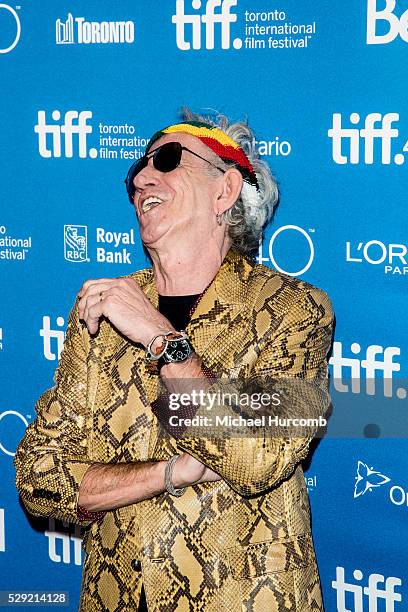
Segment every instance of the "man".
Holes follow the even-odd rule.
[[[196,425],[184,419],[209,415],[205,398],[179,406],[176,423],[168,400],[192,385],[205,391],[238,388],[243,384],[255,391],[271,389],[271,381],[277,381],[280,392],[279,415],[323,415],[328,407],[326,357],[331,341],[332,311],[327,296],[315,287],[255,264],[247,255],[254,252],[277,199],[277,186],[266,164],[259,159],[253,134],[246,124],[230,124],[221,116],[219,126],[187,113],[184,122],[163,129],[151,138],[144,157],[133,165],[126,180],[128,194],[138,217],[141,238],[152,260],[152,267],[119,279],[90,280],[84,283],[70,317],[64,349],[55,378],[56,385],[39,399],[36,420],[28,428],[16,454],[17,485],[26,506],[33,514],[75,521],[87,526],[80,610],[88,612],[107,610],[137,610],[143,584],[149,611],[214,610],[294,611],[322,610],[320,587],[311,534],[308,498],[300,462],[305,458],[314,430],[294,436],[292,431],[271,435],[267,425],[246,432]],[[215,411],[232,418],[249,412],[219,399]]]

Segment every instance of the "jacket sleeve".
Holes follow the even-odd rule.
[[[36,404],[36,419],[28,426],[24,436],[17,449],[14,461],[16,472],[16,485],[24,504],[29,512],[35,516],[50,517],[87,526],[92,521],[77,514],[77,505],[80,483],[86,471],[92,463],[88,458],[87,411],[87,350],[78,316],[76,303],[69,316],[65,342],[60,361],[54,376],[55,386],[44,393]]]
[[[247,383],[247,390],[251,392],[278,391],[281,401],[279,408],[272,412],[281,418],[304,417],[313,418],[325,415],[330,405],[328,387],[327,354],[331,344],[333,313],[328,296],[318,289],[311,288],[302,292],[285,313],[278,328],[269,339],[265,339]],[[298,463],[306,457],[310,443],[318,427],[301,428],[295,433],[293,428],[276,432],[267,425],[263,429],[251,434],[247,429],[239,435],[230,431],[222,436],[219,426],[216,435],[198,435],[192,435],[194,428],[187,429],[177,443],[180,448],[194,456],[220,475],[235,490],[243,496],[256,495],[269,489],[291,474]],[[216,407],[220,414],[237,416],[237,410],[223,404]],[[221,379],[212,389],[230,390],[234,385],[230,381],[224,388]],[[202,405],[195,416],[209,414]]]

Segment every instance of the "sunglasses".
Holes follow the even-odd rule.
[[[168,142],[156,148],[153,152],[146,154],[135,162],[130,168],[126,177],[125,182],[129,200],[133,204],[136,190],[133,182],[135,177],[146,167],[150,158],[152,158],[152,162],[155,169],[161,172],[166,173],[173,171],[180,165],[183,151],[186,151],[211,165],[215,168],[224,173],[226,171],[186,147],[182,146],[179,142]]]

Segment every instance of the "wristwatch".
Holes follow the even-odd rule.
[[[175,332],[166,336],[167,345],[158,360],[158,368],[159,372],[163,365],[170,363],[178,363],[187,360],[194,351],[193,347],[186,333],[182,329],[181,332]]]
[[[148,363],[157,362],[158,370],[164,365],[170,363],[176,363],[185,361],[194,351],[193,347],[185,331],[181,330],[180,332],[171,331],[155,336],[146,347],[145,358]],[[154,349],[152,347],[155,342],[158,338],[162,338],[162,343]]]

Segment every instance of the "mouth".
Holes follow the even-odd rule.
[[[145,213],[156,207],[161,204],[164,200],[157,196],[150,196],[146,198],[142,201],[141,208],[141,213]]]

